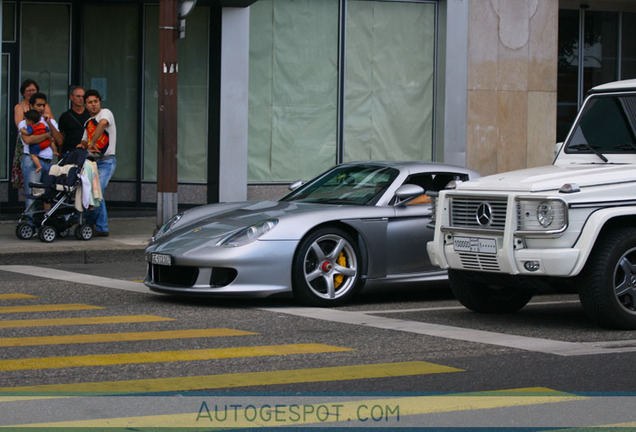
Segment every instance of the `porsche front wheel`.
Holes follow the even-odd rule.
[[[334,228],[324,228],[311,233],[301,242],[294,259],[292,273],[292,280],[294,297],[302,303],[313,306],[336,306],[344,303],[352,297],[362,287],[361,268],[361,256],[356,243],[348,233],[340,229]]]

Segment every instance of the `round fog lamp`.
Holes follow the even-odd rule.
[[[533,272],[538,271],[540,268],[540,263],[537,261],[526,261],[524,264],[524,268],[528,271]]]

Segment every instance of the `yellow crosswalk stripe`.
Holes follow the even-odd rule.
[[[9,293],[5,294],[0,294],[0,300],[8,300],[27,299],[33,299],[38,298],[37,296],[25,294],[15,293]]]
[[[200,376],[186,376],[178,377],[82,383],[13,387],[6,387],[0,388],[0,392],[35,392],[58,393],[81,392],[104,393],[150,393],[180,391],[188,391],[285,384],[352,380],[408,376],[458,372],[463,372],[462,369],[421,361],[403,362],[345,366],[241,373]]]
[[[65,356],[42,358],[28,358],[0,360],[0,371],[33,370],[78,367],[169,362],[220,359],[244,357],[273,356],[278,355],[353,351],[353,349],[321,344],[310,344],[256,346],[194,350],[146,352],[74,356]]]
[[[386,425],[398,425],[399,420],[409,416],[537,405],[568,402],[587,399],[588,398],[544,388],[529,388],[503,392],[499,391],[455,394],[397,397],[351,400],[334,399],[333,404],[326,400],[319,403],[297,406],[297,399],[290,399],[287,404],[282,403],[274,405],[267,404],[267,398],[263,398],[265,410],[260,409],[255,405],[244,405],[221,416],[199,401],[197,411],[149,416],[124,417],[16,425],[14,427],[29,427],[33,428],[54,427],[70,427],[149,428],[155,427],[190,428],[219,427],[297,426],[312,424],[321,424],[341,422],[347,425],[369,426],[361,416],[361,407],[385,407]],[[326,408],[328,412],[319,408]]]
[[[80,310],[85,310],[106,309],[102,307],[83,304],[52,304],[50,305],[39,305],[17,306],[0,306],[0,313],[15,313],[38,312],[63,311]]]
[[[115,316],[93,317],[70,318],[48,319],[14,320],[0,321],[0,328],[19,328],[34,327],[57,326],[93,325],[108,324],[131,323],[153,322],[166,321],[174,321],[174,319],[150,315],[131,315],[129,316]]]
[[[108,333],[77,335],[62,335],[56,336],[0,338],[0,347],[34,346],[49,345],[76,344],[113,342],[155,340],[197,338],[220,337],[254,335],[259,333],[223,328],[216,328],[214,329],[199,329],[144,332]]]

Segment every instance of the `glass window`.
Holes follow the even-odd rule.
[[[23,3],[22,7],[21,46],[21,74],[20,81],[27,79],[33,79],[37,81],[41,92],[47,94],[49,104],[53,113],[56,118],[68,108],[68,100],[67,91],[69,80],[70,13],[70,6],[61,4]]]
[[[604,96],[590,100],[573,133],[566,150],[569,153],[573,151],[590,153],[593,149],[602,153],[623,153],[636,151],[636,141],[633,128],[636,124],[636,97],[632,96],[618,97],[608,97]]]
[[[178,176],[180,182],[205,182],[207,178],[208,107],[208,78],[209,50],[208,46],[209,26],[209,7],[197,7],[187,16],[186,37],[178,41],[178,62],[179,66],[178,81]],[[157,180],[158,82],[159,48],[158,39],[159,6],[147,6],[145,10],[145,42],[144,75],[145,79],[144,104],[143,147],[143,180],[153,181]]]
[[[618,79],[617,69],[618,59],[618,18],[619,14],[616,12],[607,12],[585,11],[585,39],[583,57],[584,75],[583,80],[585,92],[597,85],[608,82],[614,81]]]
[[[285,181],[310,178],[333,165],[336,161],[338,78],[338,0],[260,0],[252,5],[250,10],[249,135],[248,180],[252,182]]]
[[[15,41],[15,2],[2,2],[2,42],[11,42]]]
[[[395,168],[366,164],[364,165],[338,166],[283,198],[282,201],[293,201],[353,205],[374,205],[392,183],[399,173]]]
[[[100,5],[86,4],[84,18],[83,84],[86,89],[91,88],[98,90],[102,96],[102,107],[112,111],[117,125],[117,167],[113,179],[136,179],[137,169],[138,93],[138,67],[139,39],[138,35],[139,9],[138,5]]]
[[[8,121],[10,109],[8,105],[8,69],[9,55],[2,55],[1,60],[0,91],[0,179],[8,179],[7,166],[7,160],[9,152],[8,139],[9,141]]]
[[[345,161],[362,160],[432,160],[432,143],[435,43],[435,5],[431,3],[364,1],[350,0],[347,7],[344,142]]]
[[[583,9],[579,10],[559,10],[559,50],[557,108],[557,139],[562,142],[565,138],[587,91],[597,85],[619,79],[618,61],[628,61],[623,68],[629,67],[630,47],[634,52],[634,42],[628,40],[635,31],[628,26],[623,26],[622,40],[624,48],[623,59],[619,59],[619,12],[593,11]],[[579,40],[583,33],[583,41]],[[584,26],[581,30],[581,20]],[[624,14],[628,16],[636,14]],[[628,78],[622,75],[622,79]]]
[[[559,10],[559,18],[558,61],[558,82],[557,105],[557,139],[560,141],[564,140],[575,118],[579,106],[578,95],[579,21],[579,10]]]
[[[622,55],[621,62],[621,79],[632,79],[636,78],[636,27],[632,24],[636,22],[636,13],[622,13],[623,24],[622,27],[623,33],[621,38],[622,42],[622,47],[621,51]]]

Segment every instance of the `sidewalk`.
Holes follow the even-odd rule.
[[[89,241],[77,240],[72,232],[65,238],[58,238],[50,243],[41,242],[38,237],[27,240],[20,240],[14,232],[18,221],[0,220],[0,265],[54,265],[58,263],[88,263],[126,261],[144,261],[144,250],[156,228],[156,217],[142,216],[144,217],[109,217],[109,237],[94,237]]]

